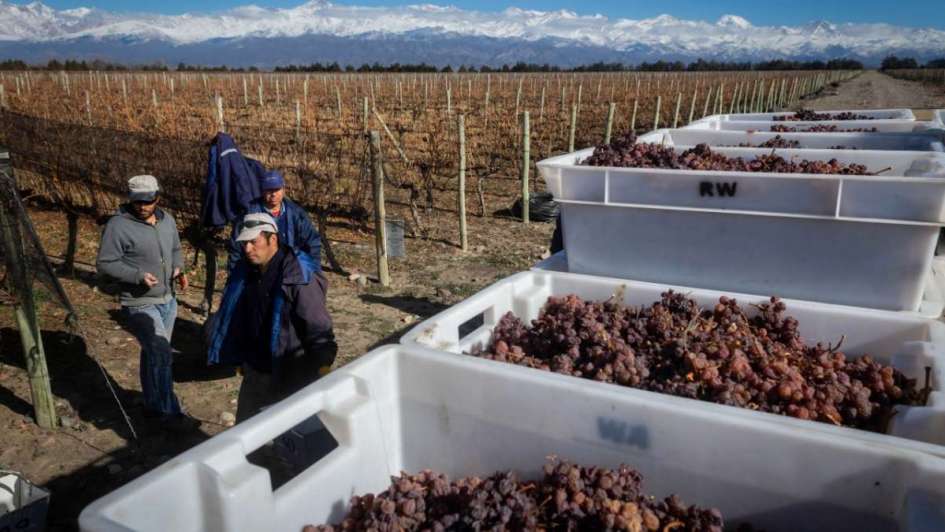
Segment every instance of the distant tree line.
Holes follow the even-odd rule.
[[[599,62],[568,68],[546,63],[542,64],[519,62],[511,65],[505,64],[500,67],[461,65],[455,71],[460,73],[471,72],[489,73],[494,72],[571,72],[671,71],[726,71],[739,70],[743,71],[788,70],[860,70],[864,68],[861,62],[851,59],[834,59],[827,61],[799,61],[777,60],[757,62],[721,62],[700,59],[692,63],[657,61],[652,63],[646,62],[634,65],[617,62]],[[342,66],[336,62],[328,64],[316,63],[308,65],[295,65],[279,66],[275,68],[276,72],[406,72],[414,73],[433,72],[454,72],[453,67],[449,65],[439,68],[425,63],[415,64],[392,63],[386,66],[377,62],[371,64],[365,63],[358,67],[351,65]]]
[[[908,69],[928,68],[935,69],[940,69],[945,68],[945,58],[940,58],[929,60],[925,64],[920,66],[917,60],[911,57],[906,58],[902,58],[892,55],[885,58],[881,64],[881,70]]]
[[[851,59],[834,59],[826,61],[794,61],[781,59],[757,62],[730,62],[699,59],[687,64],[680,61],[668,61],[644,62],[634,65],[617,62],[598,62],[572,67],[561,67],[556,65],[519,62],[511,65],[505,64],[500,67],[461,65],[455,70],[449,65],[441,67],[424,63],[394,63],[385,65],[377,62],[358,66],[316,62],[308,65],[287,65],[274,67],[275,72],[306,72],[415,73],[452,72],[469,73],[572,72],[610,72],[633,71],[670,72],[800,70],[860,70],[864,68],[861,62]],[[11,59],[0,62],[0,70],[15,70],[86,71],[91,70],[114,71],[138,70],[149,71],[171,71],[168,65],[159,62],[140,65],[127,65],[99,60],[87,61],[66,60],[62,62],[54,59],[43,65],[31,65],[21,60]],[[173,70],[187,72],[257,72],[257,67],[235,68],[224,65],[216,66],[192,65],[181,62]],[[882,69],[905,68],[920,68],[915,59],[890,56],[883,60]],[[945,58],[926,62],[926,68],[945,68]]]

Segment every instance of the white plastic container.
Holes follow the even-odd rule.
[[[806,133],[779,133],[764,131],[728,131],[701,129],[660,129],[638,136],[638,142],[652,143],[670,146],[691,146],[703,143],[715,147],[738,146],[742,144],[757,145],[776,137],[800,142],[797,149],[834,149],[839,146],[851,149],[866,150],[915,151],[945,151],[945,147],[941,141],[930,135],[893,133],[836,133],[828,134]],[[786,149],[796,148],[777,148],[780,154]]]
[[[661,497],[676,492],[689,504],[719,507],[729,525],[747,521],[770,532],[834,531],[929,532],[945,529],[945,462],[940,457],[866,441],[833,437],[794,419],[770,424],[767,416],[748,411],[741,417],[726,414],[724,407],[591,383],[494,362],[390,345],[366,355],[253,418],[210,439],[88,506],[78,520],[84,531],[300,531],[304,525],[340,521],[352,495],[386,490],[392,475],[431,468],[455,478],[512,469],[525,478],[537,478],[547,455],[554,454],[577,463],[613,467],[625,462],[643,473],[645,493]],[[266,471],[247,462],[246,454],[316,412],[338,440],[340,447],[273,493]]]
[[[927,279],[921,302],[918,310],[914,312],[902,311],[903,313],[926,319],[941,319],[945,309],[945,258],[937,257],[933,258],[931,272]],[[530,269],[534,270],[567,273],[571,273],[568,266],[567,251],[560,251],[537,263]],[[740,299],[755,299],[763,296],[731,293],[732,297]],[[690,287],[679,287],[682,292],[688,293],[694,289]],[[792,305],[794,300],[787,300]]]
[[[877,132],[896,133],[926,133],[941,136],[940,125],[933,121],[928,122],[911,120],[871,120],[829,121],[793,121],[775,122],[771,121],[721,120],[705,118],[693,122],[684,128],[698,129],[771,132],[771,127],[775,125],[782,125],[797,128],[799,133],[806,133],[805,129],[820,125],[834,125],[838,127],[840,132],[852,132],[846,130],[859,129],[870,129],[875,128]],[[833,132],[813,132],[820,134],[830,134]]]
[[[30,482],[18,473],[0,470],[0,532],[41,532],[45,530],[50,493]]]
[[[816,422],[807,422],[812,430],[825,430],[839,437],[861,437],[945,456],[945,323],[903,314],[785,299],[788,314],[798,320],[802,337],[808,342],[836,343],[843,336],[842,351],[850,356],[868,354],[878,361],[894,366],[908,376],[924,383],[925,367],[932,367],[931,384],[933,390],[927,406],[900,406],[887,435]],[[586,300],[599,301],[614,297],[622,298],[627,306],[649,305],[659,300],[661,293],[671,289],[685,294],[704,307],[714,306],[722,295],[734,296],[742,308],[769,301],[767,297],[554,272],[528,271],[506,278],[416,326],[400,339],[403,345],[418,345],[458,354],[470,352],[476,345],[487,346],[493,329],[505,313],[511,312],[527,323],[536,318],[549,297],[573,294]],[[733,407],[723,407],[734,417],[751,411]],[[776,422],[787,418],[767,413],[763,415]],[[623,390],[628,388],[605,384]]]
[[[567,200],[608,203],[625,203],[778,213],[889,219],[930,222],[945,222],[945,153],[931,152],[811,149],[774,150],[788,160],[835,160],[845,164],[855,163],[865,165],[869,171],[882,174],[858,176],[761,172],[732,172],[590,166],[579,164],[593,153],[593,147],[540,161],[537,165],[548,190],[558,202]],[[748,160],[773,152],[770,148],[725,148],[712,149],[731,157],[741,157]],[[691,146],[676,146],[678,152]]]
[[[915,120],[915,116],[911,109],[882,109],[864,110],[860,109],[842,110],[829,110],[829,111],[817,110],[813,111],[819,114],[824,114],[853,113],[857,115],[865,116],[874,120],[887,120],[891,119],[900,120]],[[774,121],[775,117],[795,115],[795,111],[780,111],[778,112],[754,113],[737,113],[712,115],[702,118],[706,120],[752,121]],[[794,121],[779,121],[789,123]]]
[[[570,272],[737,292],[776,295],[780,297],[896,311],[918,312],[939,234],[939,225],[904,221],[809,215],[774,214],[762,212],[625,204],[560,201],[564,245],[567,250]]]

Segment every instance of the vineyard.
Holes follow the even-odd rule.
[[[549,156],[601,143],[611,135],[682,125],[712,113],[760,111],[797,106],[801,99],[853,74],[842,72],[455,74],[218,74],[200,73],[26,72],[0,74],[0,106],[3,110],[0,141],[11,150],[19,187],[64,209],[71,218],[81,215],[99,217],[112,211],[121,200],[127,176],[148,172],[158,177],[165,189],[164,205],[176,212],[193,244],[206,247],[206,236],[196,228],[209,142],[219,129],[232,135],[245,153],[286,174],[290,195],[313,213],[321,231],[331,234],[332,225],[369,230],[373,184],[368,130],[380,132],[388,213],[407,220],[407,235],[456,242],[457,224],[440,220],[456,219],[461,118],[471,215],[485,217],[509,207],[522,193],[523,160],[533,163]],[[528,189],[541,189],[533,167]],[[526,116],[529,124],[526,157],[524,127]]]

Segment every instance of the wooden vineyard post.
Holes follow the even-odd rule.
[[[339,120],[342,116],[342,103],[339,86],[335,86],[336,97],[337,111]]]
[[[155,88],[151,90],[152,94],[152,104],[155,109],[157,109],[158,105],[158,100]]]
[[[609,105],[607,119],[605,127],[604,144],[609,144],[611,140],[612,128],[614,119],[615,111],[616,104],[612,102]]]
[[[521,178],[522,212],[522,220],[524,224],[529,224],[529,180],[530,158],[530,138],[529,111],[523,112],[523,164]]]
[[[729,109],[729,114],[734,113],[736,108],[736,102],[739,94],[739,90],[740,84],[736,84],[734,90],[732,98],[730,102]]]
[[[543,118],[546,90],[544,84],[541,89],[540,101],[539,110],[539,122],[542,122]]]
[[[447,115],[451,115],[452,111],[451,98],[451,87],[448,86],[446,89],[446,99]]]
[[[127,101],[128,97],[126,80],[123,77],[122,82],[122,87],[123,102],[127,107]]]
[[[363,114],[363,130],[366,135],[369,130],[369,107],[368,98],[366,95],[363,99],[363,110],[362,108]]]
[[[652,129],[654,130],[658,129],[659,125],[660,112],[661,102],[661,95],[657,95],[653,124]]]
[[[295,101],[295,132],[296,142],[300,144],[301,138],[301,103],[297,98]]]
[[[468,251],[467,220],[466,219],[466,153],[465,130],[464,115],[460,114],[458,118],[459,165],[458,174],[458,207],[460,242],[460,246],[463,252]]]
[[[258,103],[260,107],[264,107],[264,89],[262,79],[260,76],[260,80],[257,88],[258,96]]]
[[[308,100],[308,93],[309,81],[307,76],[306,78],[303,82],[303,104],[307,110]]]
[[[689,113],[688,117],[687,124],[691,123],[693,121],[696,101],[698,93],[697,88],[693,92],[692,100],[691,100]]]
[[[243,87],[243,91],[244,107],[248,107],[248,85],[247,81],[245,77],[243,77],[242,82]]]
[[[578,113],[580,110],[582,96],[582,93],[583,83],[579,83],[576,101],[576,102]]]
[[[385,287],[390,286],[390,275],[388,265],[388,260],[386,230],[386,214],[383,183],[384,178],[382,157],[380,143],[380,134],[376,131],[371,131],[369,135],[372,167],[373,187],[375,214],[375,225],[376,247],[378,276],[380,284]]]
[[[713,90],[710,86],[707,90],[702,113],[700,117],[704,117],[708,115],[709,104],[711,99],[712,94]]]
[[[85,91],[85,105],[88,124],[89,126],[93,125],[91,113],[90,95],[88,90]]]
[[[32,286],[32,277],[27,270],[28,262],[24,260],[23,242],[14,227],[20,226],[15,213],[7,211],[13,198],[0,198],[0,231],[2,235],[7,271],[7,281],[15,296],[14,308],[29,380],[35,418],[40,427],[51,429],[56,427],[58,423],[38,320]],[[8,152],[0,155],[0,169],[9,175],[11,169]]]
[[[5,89],[4,85],[0,82],[0,107],[4,108],[5,110],[7,107]]]
[[[569,134],[569,138],[568,151],[573,152],[575,148],[575,134],[576,130],[577,110],[577,104],[572,104],[571,110],[571,114]]]
[[[630,127],[630,132],[635,132],[635,125],[638,107],[638,103],[639,103],[637,98],[635,98],[634,101],[631,118]]]
[[[677,96],[675,106],[674,116],[672,126],[673,129],[677,128],[679,119],[680,108],[682,95],[681,92],[677,92]]]
[[[218,95],[215,98],[215,102],[217,123],[218,131],[222,132],[225,131],[224,115],[223,104],[223,100],[222,96]]]

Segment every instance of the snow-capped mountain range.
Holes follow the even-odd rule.
[[[565,66],[596,61],[690,60],[695,59],[753,60],[779,58],[822,59],[853,56],[873,65],[889,53],[926,58],[945,56],[945,30],[900,27],[886,24],[833,24],[821,21],[799,26],[756,26],[737,15],[726,15],[714,22],[687,20],[664,15],[648,19],[614,19],[601,15],[579,15],[570,11],[533,11],[511,7],[500,12],[475,11],[429,4],[392,7],[361,7],[314,0],[292,8],[272,9],[249,5],[221,12],[172,15],[108,11],[86,8],[56,10],[39,2],[16,4],[0,0],[0,55],[34,61],[61,58],[101,59],[129,62],[154,61],[263,66],[336,61],[343,63],[382,62],[494,65],[519,61],[550,63]]]

